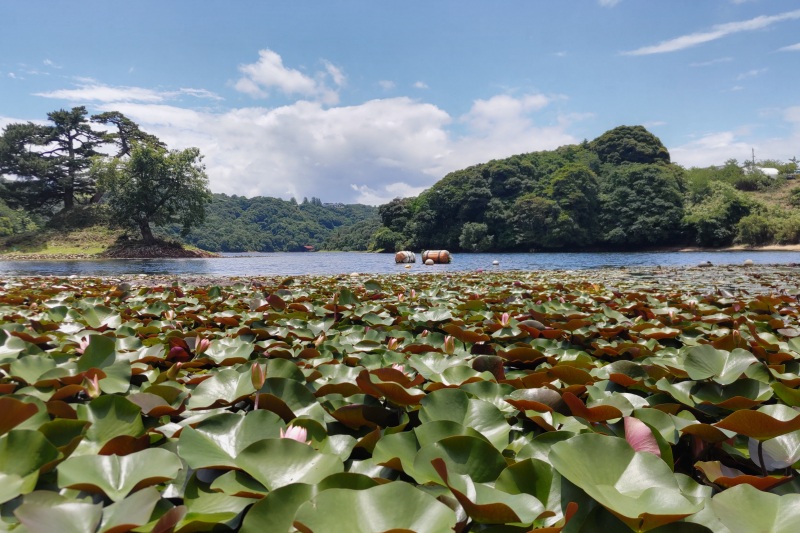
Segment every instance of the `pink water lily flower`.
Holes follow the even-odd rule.
[[[80,354],[83,354],[86,348],[88,348],[90,342],[90,338],[87,336],[85,336],[81,338],[79,342],[79,346],[76,348],[76,352]]]
[[[280,438],[296,440],[297,441],[306,444],[310,444],[310,440],[307,440],[308,434],[307,429],[303,427],[299,426],[294,426],[290,424],[285,431],[281,428],[280,431]]]
[[[504,312],[501,316],[500,325],[505,328],[509,326],[510,315],[506,312]]]
[[[210,340],[205,338],[204,338],[197,340],[195,352],[198,354],[202,354],[203,353],[209,348],[210,344]]]
[[[388,338],[387,345],[387,349],[390,350],[395,351],[398,347],[399,346],[399,342],[397,338]]]
[[[405,373],[405,368],[403,365],[396,363],[394,363],[390,366],[395,370],[397,370],[403,373]]]

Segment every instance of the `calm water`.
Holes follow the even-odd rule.
[[[93,260],[49,261],[0,261],[0,275],[84,275],[111,276],[125,274],[170,274],[237,276],[322,274],[342,274],[355,272],[380,274],[406,272],[404,265],[395,265],[393,254],[376,254],[345,252],[318,252],[314,253],[274,253],[228,254],[221,258],[207,259]],[[414,272],[432,272],[478,270],[548,270],[561,269],[572,270],[608,267],[667,266],[692,266],[707,261],[716,264],[742,264],[747,258],[758,264],[784,264],[800,262],[800,252],[658,252],[636,253],[541,253],[519,254],[454,254],[452,264],[425,266],[420,263],[421,254],[417,254],[417,261],[410,270]],[[500,265],[493,265],[493,261],[498,261]]]

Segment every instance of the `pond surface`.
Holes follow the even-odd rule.
[[[452,263],[445,265],[424,266],[421,262],[421,254],[417,254],[417,262],[409,269],[394,263],[394,254],[381,254],[345,252],[226,254],[222,257],[210,259],[154,259],[31,261],[0,261],[0,275],[54,275],[107,276],[136,274],[226,276],[302,275],[306,274],[331,275],[355,272],[381,274],[405,272],[429,272],[482,270],[577,270],[609,267],[692,266],[708,261],[715,265],[730,265],[741,264],[748,259],[757,264],[788,264],[800,262],[800,252],[735,251],[731,252],[713,252],[576,253],[467,254],[454,254]]]

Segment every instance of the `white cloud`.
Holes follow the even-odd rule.
[[[414,88],[419,89],[428,89],[429,87],[425,82],[421,81],[418,81],[413,84],[413,86]]]
[[[624,55],[646,55],[673,52],[716,40],[739,32],[759,30],[783,21],[800,19],[800,10],[795,10],[777,15],[756,17],[748,20],[715,25],[708,31],[689,34],[670,39],[654,45],[642,47],[631,51],[623,52]]]
[[[751,149],[751,145],[743,140],[734,132],[727,131],[707,134],[698,139],[682,145],[669,149],[672,161],[687,168],[694,167],[703,167],[722,164],[730,158],[741,160],[747,156]]]
[[[756,77],[768,71],[767,67],[760,69],[753,69],[746,72],[742,73],[737,76],[737,80],[741,80],[753,77]]]
[[[604,7],[613,7],[617,5],[621,0],[598,0],[599,5],[603,6]]]
[[[709,66],[717,64],[730,62],[734,59],[731,57],[724,57],[702,62],[695,62],[688,64],[692,67],[702,67]]]
[[[218,100],[223,99],[214,93],[204,89],[182,88],[176,91],[156,91],[138,87],[110,86],[98,83],[93,80],[81,79],[86,83],[82,83],[73,89],[64,89],[41,93],[35,93],[35,95],[47,98],[66,100],[72,102],[100,102],[104,103],[125,102],[140,102],[153,103],[162,102],[184,95],[200,98]]]
[[[74,89],[64,89],[41,93],[35,93],[35,95],[47,98],[60,99],[75,102],[79,101],[108,102],[123,102],[127,101],[150,102],[159,102],[164,100],[164,95],[156,91],[137,87],[114,87],[98,84],[80,85]]]
[[[324,61],[325,67],[327,72],[331,77],[334,83],[338,86],[342,86],[346,83],[346,78],[342,70],[331,63],[327,61]]]
[[[338,100],[338,93],[325,85],[325,78],[330,76],[337,86],[342,84],[345,78],[341,70],[328,62],[324,62],[326,70],[318,74],[316,79],[303,73],[298,70],[284,66],[281,56],[272,50],[266,49],[259,52],[259,58],[256,63],[240,65],[239,70],[243,75],[233,86],[238,90],[253,97],[268,97],[270,89],[277,89],[287,96],[297,95],[321,101],[327,104],[336,104]]]
[[[758,159],[774,159],[782,161],[787,161],[797,154],[797,147],[800,143],[800,105],[782,110],[783,120],[789,124],[789,132],[782,137],[755,138],[749,128],[743,128],[737,131],[728,131],[709,133],[687,143],[669,149],[673,161],[687,168],[692,166],[703,167],[722,164],[727,160],[732,158],[741,161],[749,159],[754,149]]]
[[[388,80],[380,80],[378,83],[380,87],[384,90],[390,90],[394,89],[396,85],[394,81]]]
[[[800,51],[800,43],[799,43],[792,45],[783,47],[778,50],[779,51]]]
[[[188,109],[160,102],[103,103],[101,110],[118,110],[174,148],[198,146],[203,154],[212,191],[249,196],[259,195],[297,198],[316,196],[326,201],[343,202],[383,203],[397,196],[416,195],[451,171],[475,164],[520,153],[553,148],[579,140],[567,133],[569,125],[585,116],[564,116],[554,124],[538,125],[535,120],[537,112],[559,97],[532,94],[515,97],[503,95],[474,102],[471,110],[456,122],[448,113],[434,105],[404,97],[369,100],[358,105],[325,107],[321,102],[301,101],[275,108],[254,107],[218,112]],[[456,135],[452,126],[466,126],[467,133]]]

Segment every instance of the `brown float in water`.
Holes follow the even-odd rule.
[[[430,250],[422,252],[422,261],[426,264],[429,259],[434,263],[445,264],[451,262],[451,258],[450,253],[446,250]]]

